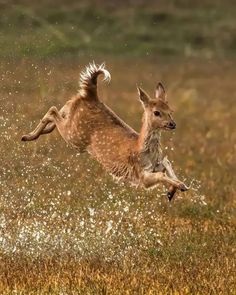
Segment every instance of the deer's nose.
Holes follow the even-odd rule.
[[[176,128],[176,123],[173,121],[172,120],[169,124],[169,128],[174,129]]]

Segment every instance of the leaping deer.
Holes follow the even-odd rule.
[[[110,74],[105,68],[104,64],[98,66],[93,63],[86,67],[80,76],[80,88],[78,94],[71,99],[62,107],[60,111],[54,106],[49,109],[35,129],[35,130],[22,137],[22,141],[29,141],[36,140],[40,135],[47,134],[53,131],[56,127],[63,138],[68,144],[78,149],[80,153],[86,151],[100,162],[105,169],[115,177],[128,182],[138,187],[153,188],[160,182],[169,187],[167,195],[170,201],[177,190],[184,191],[188,190],[187,186],[177,178],[167,157],[163,157],[160,141],[161,130],[172,130],[177,127],[172,117],[172,111],[169,106],[164,88],[162,84],[158,82],[155,93],[155,98],[150,98],[146,92],[138,87],[139,98],[144,109],[143,121],[140,133],[138,133],[119,118],[110,108],[100,101],[97,92],[97,79],[100,74],[104,74],[104,81],[110,81]]]

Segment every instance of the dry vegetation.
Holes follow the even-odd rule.
[[[227,62],[216,63],[195,61],[170,63],[155,60],[139,61],[106,61],[113,75],[111,84],[100,89],[103,99],[127,121],[138,130],[142,111],[137,99],[135,84],[139,80],[150,93],[153,89],[156,80],[162,79],[168,87],[170,101],[175,106],[178,128],[174,134],[169,133],[164,136],[166,151],[174,161],[177,172],[190,182],[194,180],[192,191],[178,195],[172,203],[168,203],[162,189],[146,192],[115,183],[97,164],[86,155],[78,155],[64,143],[57,133],[42,137],[36,143],[20,143],[21,134],[32,128],[52,104],[62,105],[67,98],[76,91],[78,73],[85,61],[76,63],[69,60],[65,63],[55,60],[46,64],[28,61],[13,64],[3,63],[0,68],[3,81],[1,89],[1,147],[2,155],[1,176],[0,257],[1,261],[0,284],[1,294],[65,294],[177,294],[232,294],[236,293],[235,278],[235,142],[236,137],[234,124],[235,112],[234,104],[236,93],[233,82],[236,72],[234,64]]]
[[[0,22],[0,79],[0,135],[1,139],[0,194],[0,294],[162,294],[236,294],[236,157],[235,105],[236,95],[235,79],[236,75],[235,47],[235,5],[229,0],[212,4],[210,0],[190,8],[186,0],[160,1],[158,8],[152,0],[147,7],[142,0],[133,10],[133,0],[126,9],[125,2],[120,1],[114,10],[114,1],[107,6],[87,5],[85,1],[72,1],[69,8],[64,0],[59,0],[58,11],[46,0],[36,3],[24,0],[11,7],[1,2],[2,15]],[[162,80],[167,89],[170,102],[174,106],[177,128],[174,133],[166,132],[163,136],[165,151],[173,161],[176,172],[188,183],[192,183],[192,190],[177,195],[173,202],[169,203],[162,187],[152,191],[137,190],[121,183],[117,183],[93,160],[85,154],[79,155],[64,143],[56,131],[50,135],[41,137],[37,142],[25,143],[20,142],[21,135],[33,128],[51,105],[61,106],[76,91],[79,72],[92,58],[97,62],[105,61],[112,75],[111,85],[99,84],[99,91],[104,101],[135,129],[139,131],[142,109],[137,99],[136,83],[140,84],[147,92],[152,93],[157,81]],[[92,10],[94,17],[88,20]]]

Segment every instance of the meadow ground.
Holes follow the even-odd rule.
[[[139,130],[142,110],[137,98],[135,83],[139,81],[150,94],[157,80],[165,81],[168,89],[169,99],[176,111],[175,116],[178,127],[175,133],[163,134],[165,151],[173,161],[177,173],[189,183],[193,180],[193,190],[180,194],[169,204],[162,189],[146,192],[115,183],[98,164],[86,155],[79,155],[65,144],[56,131],[50,135],[41,137],[38,141],[30,143],[20,143],[21,134],[32,129],[51,105],[59,106],[77,90],[78,73],[86,61],[71,61],[63,62],[55,60],[46,64],[26,61],[11,66],[7,63],[1,65],[1,73],[4,77],[4,83],[1,89],[1,146],[2,156],[1,175],[0,256],[1,261],[0,294],[10,294],[15,290],[16,294],[98,294],[125,294],[156,294],[232,294],[236,293],[235,278],[235,255],[236,251],[235,222],[235,106],[236,90],[233,82],[236,74],[235,66],[229,62],[218,63],[194,61],[170,63],[156,60],[138,61],[106,61],[112,75],[111,85],[99,85],[102,99],[135,128]]]
[[[66,31],[76,25],[76,15],[80,21],[84,14],[68,12],[61,1],[61,14],[55,16],[49,6],[43,11],[39,11],[37,4],[33,7],[18,5],[9,10],[3,5],[6,17],[1,19],[0,110],[1,161],[0,174],[0,294],[236,294],[236,185],[235,181],[236,165],[235,155],[236,151],[235,109],[236,91],[235,83],[236,71],[233,36],[233,6],[217,6],[209,24],[212,30],[208,31],[208,14],[204,14],[206,6],[195,7],[198,13],[192,17],[192,10],[184,8],[185,1],[178,1],[184,6],[176,10],[173,0],[170,7],[161,6],[161,12],[139,10],[133,12],[133,22],[140,25],[137,36],[131,23],[124,21],[125,10],[131,18],[131,10],[122,7],[114,12],[115,22],[108,17],[107,11],[100,10],[99,18],[105,19],[104,24],[94,31],[88,22],[82,33],[85,43],[81,44],[74,40],[73,51],[64,38],[74,39],[77,30]],[[20,142],[21,135],[31,130],[51,105],[62,106],[67,99],[77,91],[79,71],[92,59],[99,63],[105,60],[113,79],[108,86],[99,81],[99,93],[103,100],[128,123],[138,131],[140,127],[142,110],[137,98],[136,83],[152,94],[157,81],[161,80],[166,86],[170,103],[175,108],[176,131],[163,133],[163,149],[173,162],[177,174],[188,183],[192,183],[192,189],[185,193],[178,193],[170,204],[162,187],[149,191],[139,190],[114,181],[99,165],[86,154],[79,155],[62,140],[57,131],[34,142],[24,143]],[[113,46],[126,39],[129,48],[106,47],[104,41],[109,27],[115,38]],[[149,22],[151,12],[155,21],[164,22],[161,42],[156,42],[158,35]],[[194,32],[201,36],[201,49],[189,37]],[[222,30],[216,45],[210,41],[212,36]],[[166,43],[167,32],[171,32],[176,39],[171,39],[174,43]],[[114,34],[121,31],[125,26],[130,30],[130,34]],[[160,46],[172,47],[165,55]],[[44,42],[44,37],[51,40],[51,46]],[[144,54],[146,46],[150,46],[149,54]],[[181,35],[174,34],[177,25]],[[103,35],[103,43],[96,42]],[[91,12],[86,5],[83,11]],[[201,30],[196,28],[197,24],[202,25]],[[183,30],[187,21],[188,30]],[[94,37],[88,42],[87,36]],[[37,18],[31,11],[36,11]]]

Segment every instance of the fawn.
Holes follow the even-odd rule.
[[[108,172],[117,178],[130,183],[138,187],[153,188],[160,182],[169,188],[167,195],[170,201],[177,189],[184,191],[189,190],[187,186],[177,178],[167,157],[163,157],[160,142],[161,130],[172,130],[176,128],[176,125],[172,118],[172,111],[169,106],[166,98],[166,94],[162,84],[158,82],[155,93],[155,98],[150,98],[145,91],[138,87],[139,98],[144,108],[143,120],[140,133],[138,133],[124,122],[107,106],[98,98],[97,89],[97,79],[100,74],[104,74],[104,81],[110,81],[110,74],[105,68],[104,64],[98,66],[93,63],[86,67],[80,76],[80,88],[78,94],[71,99],[58,111],[55,106],[51,107],[34,130],[28,134],[22,137],[22,141],[29,141],[37,139],[40,135],[52,132],[56,127],[63,138],[67,143],[82,152],[86,151],[93,157],[97,159]]]

